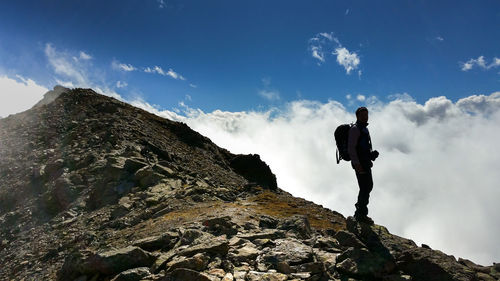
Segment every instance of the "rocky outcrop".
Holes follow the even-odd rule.
[[[417,246],[413,241],[393,235],[383,226],[363,224],[303,199],[294,197],[277,186],[275,176],[258,155],[234,155],[216,145],[184,124],[167,120],[89,90],[57,88],[33,109],[0,120],[0,236],[1,277],[5,279],[80,281],[123,280],[373,280],[389,281],[404,280],[499,280],[500,265],[481,266],[465,259],[458,260],[439,251]]]

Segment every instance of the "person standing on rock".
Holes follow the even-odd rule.
[[[372,161],[373,161],[377,158],[379,154],[376,150],[373,151],[369,132],[367,128],[368,124],[368,109],[365,107],[359,107],[356,111],[357,122],[350,128],[348,138],[348,152],[351,160],[351,164],[355,172],[359,187],[359,191],[357,203],[355,205],[356,209],[354,217],[355,217],[357,221],[373,224],[373,220],[368,217],[368,211],[369,195],[373,187],[373,182],[371,169],[373,165]]]

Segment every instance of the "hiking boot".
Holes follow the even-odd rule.
[[[365,223],[371,225],[375,224],[374,223],[373,219],[369,218],[371,217],[365,216],[355,216],[356,221],[358,221],[360,223]]]

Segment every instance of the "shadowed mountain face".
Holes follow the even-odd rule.
[[[29,280],[325,280],[499,280],[499,264],[485,267],[427,248],[419,247],[409,240],[392,235],[383,227],[365,225],[308,201],[294,197],[277,187],[275,176],[258,155],[235,155],[220,147],[182,123],[170,121],[87,89],[68,89],[57,87],[32,109],[0,120],[0,279]]]

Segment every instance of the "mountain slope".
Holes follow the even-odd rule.
[[[352,280],[499,280],[499,266],[483,267],[466,260],[459,260],[435,250],[419,247],[409,240],[392,235],[382,226],[368,226],[300,198],[296,198],[277,187],[275,176],[258,155],[235,155],[220,147],[182,123],[170,121],[87,89],[68,89],[57,87],[32,109],[0,120],[0,261],[0,276],[2,280],[161,280]]]

